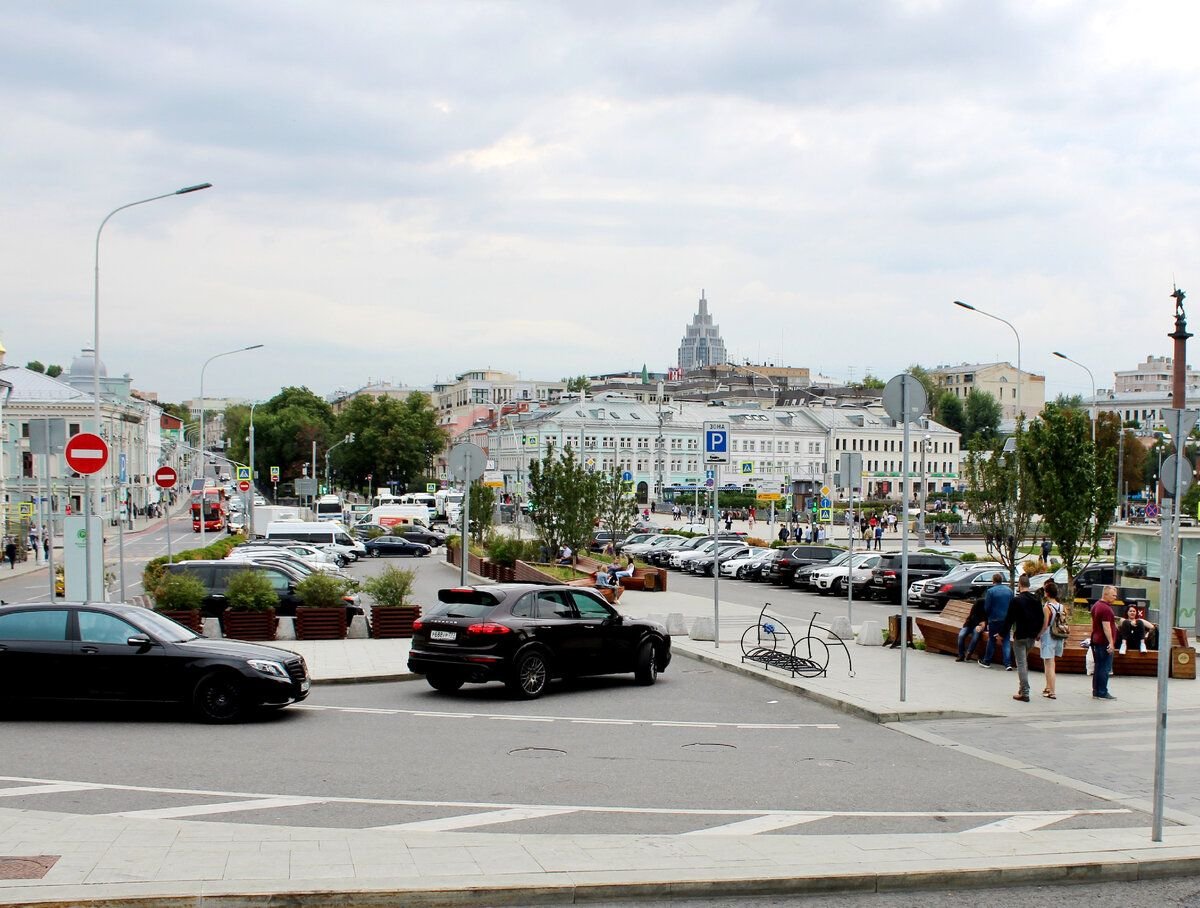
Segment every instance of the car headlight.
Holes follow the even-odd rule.
[[[285,667],[282,663],[270,660],[252,659],[246,661],[250,667],[264,674],[287,679],[289,676]]]

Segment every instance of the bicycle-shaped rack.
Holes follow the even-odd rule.
[[[773,666],[804,677],[826,677],[830,657],[830,644],[841,647],[845,652],[849,667],[849,676],[854,677],[851,654],[844,640],[834,635],[824,640],[813,635],[813,628],[818,611],[810,619],[806,636],[796,639],[782,620],[767,613],[770,603],[765,603],[755,625],[746,629],[741,638],[742,661],[760,662],[768,670]],[[753,632],[754,638],[747,640]]]

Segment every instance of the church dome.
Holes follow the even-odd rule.
[[[69,372],[70,378],[77,379],[85,378],[91,379],[94,374],[96,360],[93,348],[85,347],[72,361]],[[99,377],[107,378],[107,369],[101,360],[99,364]]]

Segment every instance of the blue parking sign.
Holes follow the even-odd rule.
[[[729,460],[729,424],[724,421],[707,421],[703,423],[705,460],[705,464],[726,464]]]

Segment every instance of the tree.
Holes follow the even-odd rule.
[[[185,423],[191,419],[191,412],[189,408],[181,403],[159,403],[160,408],[166,414],[176,418]]]
[[[1020,550],[1029,535],[1036,509],[1032,505],[1032,495],[1017,492],[1026,471],[1021,462],[1021,446],[1015,453],[1004,453],[1004,443],[997,439],[990,447],[977,439],[968,452],[964,470],[968,486],[966,500],[971,513],[983,531],[988,554],[1008,568],[1010,584],[1014,583]]]
[[[46,374],[52,378],[57,378],[62,374],[63,370],[62,366],[55,364],[49,364],[46,369]]]
[[[1043,531],[1057,547],[1068,575],[1067,590],[1080,569],[1098,552],[1099,540],[1110,524],[1116,500],[1115,483],[1115,462],[1110,451],[1100,455],[1091,439],[1090,421],[1084,410],[1071,404],[1049,403],[1021,438],[1024,490],[1035,509],[1041,514]]]
[[[952,430],[964,434],[966,427],[966,420],[964,408],[961,399],[950,390],[943,390],[935,400],[934,413],[936,420]]]
[[[622,478],[622,469],[615,464],[610,471],[599,474],[599,517],[603,528],[609,532],[614,542],[621,540],[629,533],[637,512],[636,497]]]
[[[873,390],[883,389],[886,386],[884,381],[870,373],[867,373],[857,387],[864,389]]]
[[[937,401],[942,390],[937,381],[929,370],[918,364],[913,364],[908,367],[907,372],[912,375],[920,381],[926,393],[927,401],[932,402]]]
[[[543,543],[551,552],[555,552],[565,544],[578,551],[589,539],[600,509],[600,476],[584,469],[569,444],[560,455],[551,444],[542,460],[531,462],[529,472],[529,497],[532,508],[531,517]]]
[[[1053,403],[1061,408],[1067,408],[1085,410],[1084,400],[1081,394],[1067,395],[1059,393]]]
[[[387,397],[376,399],[366,395],[355,398],[337,419],[335,436],[341,437],[354,432],[357,441],[337,448],[331,458],[332,467],[348,487],[363,487],[369,475],[377,487],[392,481],[408,488],[421,479],[434,474],[433,459],[447,444],[447,433],[438,424],[438,417],[427,395],[414,393],[401,402]]]
[[[45,366],[42,362],[35,360],[27,363],[25,369],[39,373],[45,373]]]
[[[1122,493],[1122,488],[1137,492],[1144,486],[1144,472],[1147,459],[1147,449],[1135,433],[1121,427],[1119,414],[1111,412],[1100,412],[1097,417],[1096,434],[1098,454],[1110,458],[1121,464],[1121,474],[1122,486],[1115,491],[1119,500]]]
[[[564,377],[560,380],[566,384],[566,390],[569,392],[586,392],[590,387],[590,381],[586,375],[582,374],[572,378]]]
[[[493,487],[485,486],[479,481],[475,481],[470,484],[469,495],[470,523],[470,535],[476,543],[481,542],[493,525],[496,505],[496,495]]]
[[[963,446],[967,447],[977,440],[984,446],[990,446],[998,437],[1002,413],[1001,405],[990,393],[973,388],[967,396],[965,405]]]
[[[332,434],[333,413],[328,403],[305,387],[286,387],[277,395],[255,409],[256,463],[250,466],[261,476],[268,475],[270,466],[279,466],[282,480],[293,480],[305,474],[304,465],[310,463],[312,456],[312,443],[316,441],[318,458],[322,458]],[[234,460],[248,463],[248,444],[249,406],[238,405],[227,408],[225,415],[226,436],[232,440],[227,454]],[[318,460],[317,471],[321,471],[324,465]]]

